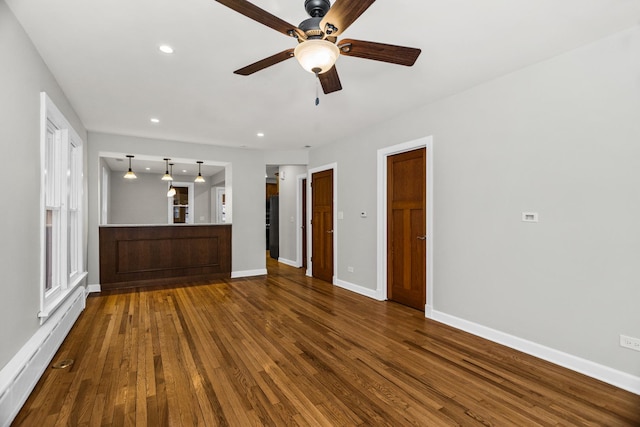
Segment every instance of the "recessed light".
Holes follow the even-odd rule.
[[[159,50],[164,53],[166,54],[170,54],[174,53],[174,49],[170,46],[165,44],[159,46]]]
[[[150,121],[155,124],[157,124],[161,121],[157,118],[151,118]]]
[[[152,169],[149,167],[144,168],[147,170],[148,170]]]
[[[262,132],[258,132],[256,135],[259,137],[263,137],[266,135]]]
[[[182,172],[184,173],[188,173],[186,172],[188,171],[183,169]]]

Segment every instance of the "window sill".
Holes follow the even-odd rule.
[[[75,280],[71,283],[69,287],[63,291],[62,291],[60,295],[50,302],[46,304],[46,307],[38,313],[38,318],[40,318],[40,323],[41,325],[57,310],[76,289],[80,284],[84,280],[88,273],[84,272],[77,276]]]

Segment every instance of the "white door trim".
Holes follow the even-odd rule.
[[[434,154],[433,149],[433,137],[429,136],[400,144],[379,149],[377,153],[377,232],[377,284],[376,291],[378,299],[386,301],[387,295],[387,177],[387,157],[397,154],[421,148],[426,148],[426,197],[426,233],[427,237],[426,248],[426,262],[427,302],[425,306],[425,316],[431,319],[434,305],[433,256],[433,223],[434,215],[433,202],[434,198],[433,173]]]
[[[311,220],[313,214],[311,208],[312,194],[311,192],[312,174],[328,170],[333,170],[333,231],[333,270],[332,283],[335,284],[336,276],[338,254],[337,245],[338,236],[337,217],[337,193],[338,189],[337,184],[337,170],[338,168],[337,163],[331,163],[329,164],[309,169],[307,173],[307,231],[307,254],[308,258],[307,263],[307,270],[306,275],[310,277],[312,276],[312,263],[311,259],[313,246],[312,245],[312,238],[313,232]]]

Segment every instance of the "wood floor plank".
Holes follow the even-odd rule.
[[[68,370],[47,370],[14,421],[15,426],[208,426],[392,426],[417,425],[442,426],[563,425],[640,426],[640,397],[536,358],[426,319],[423,313],[395,303],[375,301],[306,276],[303,271],[268,260],[269,276],[177,284],[171,287],[155,287],[106,292],[89,297],[86,308],[53,360],[72,357],[77,362]]]

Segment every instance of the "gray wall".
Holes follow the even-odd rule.
[[[160,179],[158,174],[153,174],[136,172],[137,179],[131,180],[123,178],[123,173],[119,171],[112,171],[110,181],[111,187],[110,196],[110,224],[168,224],[167,182]]]
[[[0,173],[0,182],[11,186],[11,194],[18,195],[19,205],[4,197],[0,211],[0,234],[3,242],[0,246],[0,269],[2,276],[0,287],[0,367],[4,366],[39,328],[37,314],[40,309],[40,173],[40,92],[45,90],[86,144],[86,131],[67,99],[24,31],[4,1],[0,1],[0,81],[2,85],[2,94],[0,98],[0,143],[5,156]]]
[[[280,166],[279,173],[279,257],[295,263],[302,261],[297,259],[297,232],[299,226],[297,222],[297,175],[306,174],[307,169],[306,166]]]
[[[123,179],[123,172],[111,172],[110,209],[110,224],[168,224],[167,182],[160,179],[160,175],[156,174],[136,172],[137,179],[133,180]],[[210,223],[210,187],[207,183],[211,177],[205,177],[206,183],[194,183],[194,223]],[[175,182],[192,182],[193,178],[176,176]]]
[[[161,180],[158,174],[136,172],[137,179],[132,180],[124,179],[121,173],[111,173],[111,187],[110,196],[111,202],[109,206],[110,214],[109,224],[167,224],[168,220],[167,189],[167,182]],[[211,177],[205,177],[206,183],[193,183],[194,199],[193,204],[194,214],[193,223],[198,224],[207,224],[211,222],[209,213],[211,209],[209,192],[211,188],[207,183]],[[188,178],[182,179],[176,175],[175,182],[190,182]]]
[[[225,180],[225,171],[221,171],[217,173],[211,176],[211,177],[208,181],[211,186],[215,186],[217,187],[224,186]]]
[[[338,210],[344,211],[344,220],[338,222],[338,278],[369,288],[376,288],[376,150],[432,134],[434,142],[434,284],[434,309],[638,376],[640,372],[638,353],[619,347],[619,333],[640,337],[640,262],[640,176],[640,27],[635,28],[519,71],[389,121],[349,139],[311,151],[309,168],[338,162]],[[522,211],[539,211],[540,223],[521,223]],[[361,209],[373,213],[366,219],[357,218]],[[355,273],[346,273],[347,264],[355,267]]]
[[[210,177],[204,177],[206,181],[205,183],[194,183],[194,223],[213,223],[211,216],[211,200],[210,191],[211,193]]]

